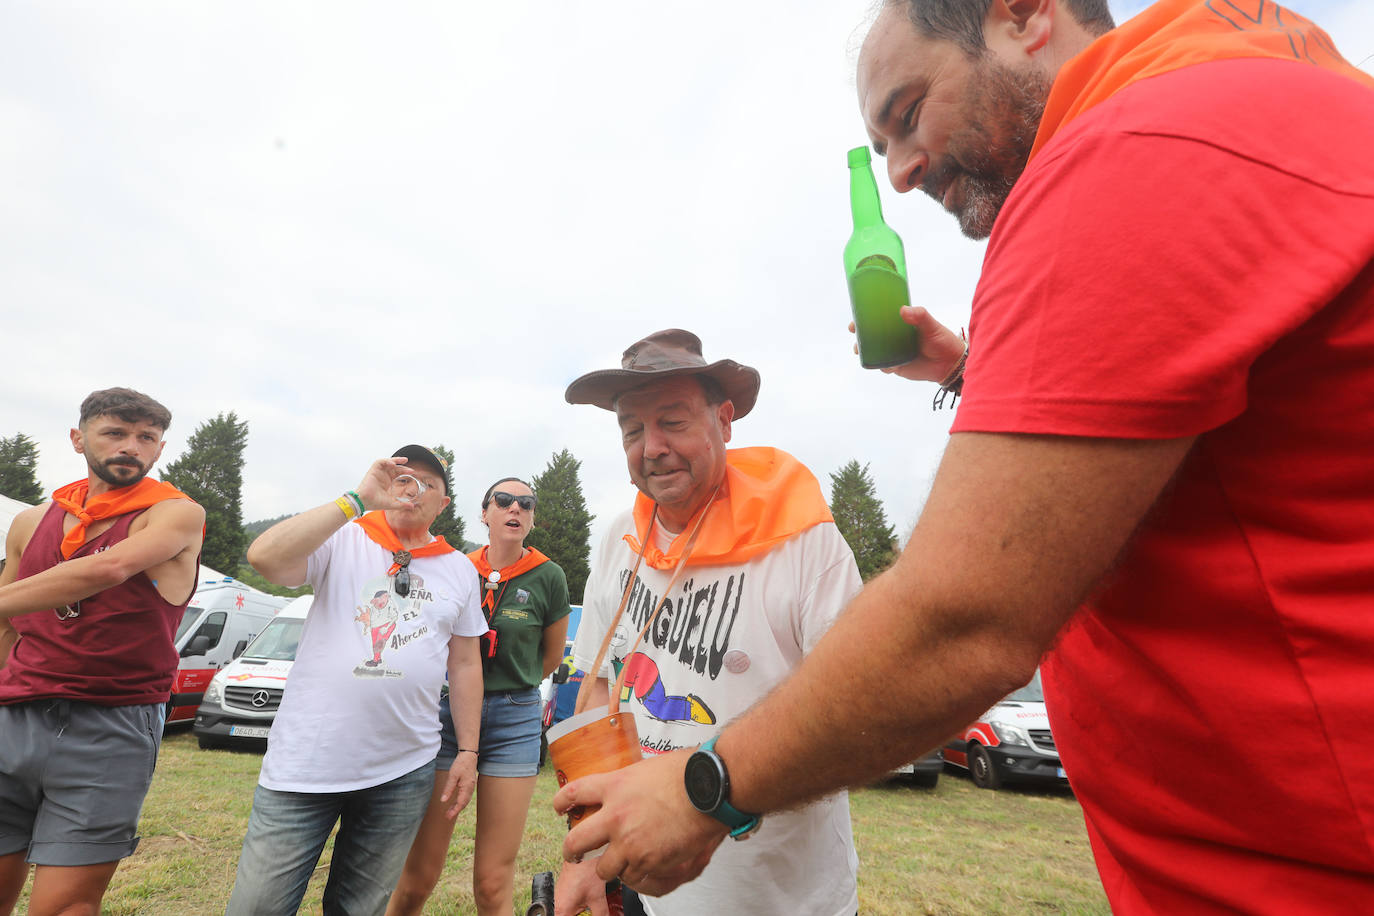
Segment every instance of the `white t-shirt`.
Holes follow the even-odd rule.
[[[832,523],[823,523],[798,534],[767,553],[739,565],[687,567],[665,608],[629,663],[623,708],[632,709],[645,754],[701,745],[780,682],[812,648],[862,586],[850,547]],[[768,815],[755,835],[740,843],[726,839],[700,877],[664,897],[643,899],[651,916],[697,916],[708,913],[851,915],[857,911],[857,858],[852,839],[847,793],[841,792],[799,810]],[[621,536],[635,531],[631,511],[617,517],[593,558],[574,655],[578,668],[589,670],[620,601],[636,556]],[[673,572],[643,566],[609,653],[620,661],[656,606]],[[608,665],[601,672],[613,682]]]
[[[478,636],[488,629],[479,604],[476,569],[461,552],[411,559],[411,586],[407,598],[399,598],[387,573],[393,555],[371,540],[358,524],[346,524],[309,557],[307,579],[317,594],[305,619],[297,655],[272,729],[258,782],[268,789],[309,793],[340,792],[376,786],[410,772],[434,758],[439,746],[438,697],[447,672],[449,641],[453,636]]]

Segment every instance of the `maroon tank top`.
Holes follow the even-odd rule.
[[[138,573],[123,583],[96,594],[68,608],[42,610],[12,617],[9,621],[21,635],[6,666],[0,670],[0,705],[46,698],[67,698],[108,706],[167,702],[179,658],[173,640],[191,593],[179,604],[167,603],[145,573]],[[18,575],[21,580],[60,564],[65,511],[54,503],[42,517],[19,561]],[[145,509],[118,517],[113,526],[75,551],[72,560],[108,549],[128,537],[131,524]]]

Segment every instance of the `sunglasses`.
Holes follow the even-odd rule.
[[[532,495],[524,495],[516,496],[503,491],[497,491],[492,494],[492,499],[499,508],[507,508],[515,501],[521,509],[528,511],[533,510],[536,504],[536,498]]]
[[[393,586],[397,595],[402,598],[407,598],[411,583],[411,575],[408,569],[408,565],[412,558],[408,551],[402,550],[393,553],[393,564],[389,572],[393,579]]]

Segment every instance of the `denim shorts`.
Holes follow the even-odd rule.
[[[483,698],[478,774],[499,777],[524,777],[536,775],[538,771],[542,730],[542,712],[538,688],[530,688],[518,691],[489,693]],[[440,702],[441,746],[436,761],[436,769],[446,770],[451,767],[458,749],[447,695]]]
[[[131,854],[138,844],[137,828],[140,810],[153,775],[161,737],[165,703],[109,707],[65,699],[41,699],[0,706],[0,856],[26,851],[29,863],[58,866],[84,866],[117,861]]]

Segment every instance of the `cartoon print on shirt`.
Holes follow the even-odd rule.
[[[649,657],[640,652],[635,652],[623,666],[627,669],[621,692],[621,703],[627,702],[633,692],[647,713],[661,721],[680,721],[711,725],[716,723],[716,716],[697,695],[675,696],[668,695],[657,664]]]
[[[371,635],[372,657],[363,662],[364,667],[375,668],[381,664],[382,653],[399,620],[399,610],[392,598],[390,589],[376,590],[367,604],[357,606],[359,613],[355,620],[362,623],[365,634]]]
[[[398,649],[429,632],[429,626],[422,621],[421,613],[423,604],[434,601],[434,595],[425,589],[423,579],[412,572],[410,588],[407,597],[401,598],[394,593],[390,576],[371,580],[362,588],[363,601],[357,605],[357,614],[354,619],[362,625],[363,634],[370,647],[370,657],[354,668],[353,675],[360,677],[403,677],[402,671],[385,668],[383,658],[385,651]],[[403,625],[408,623],[411,627],[407,632]]]

